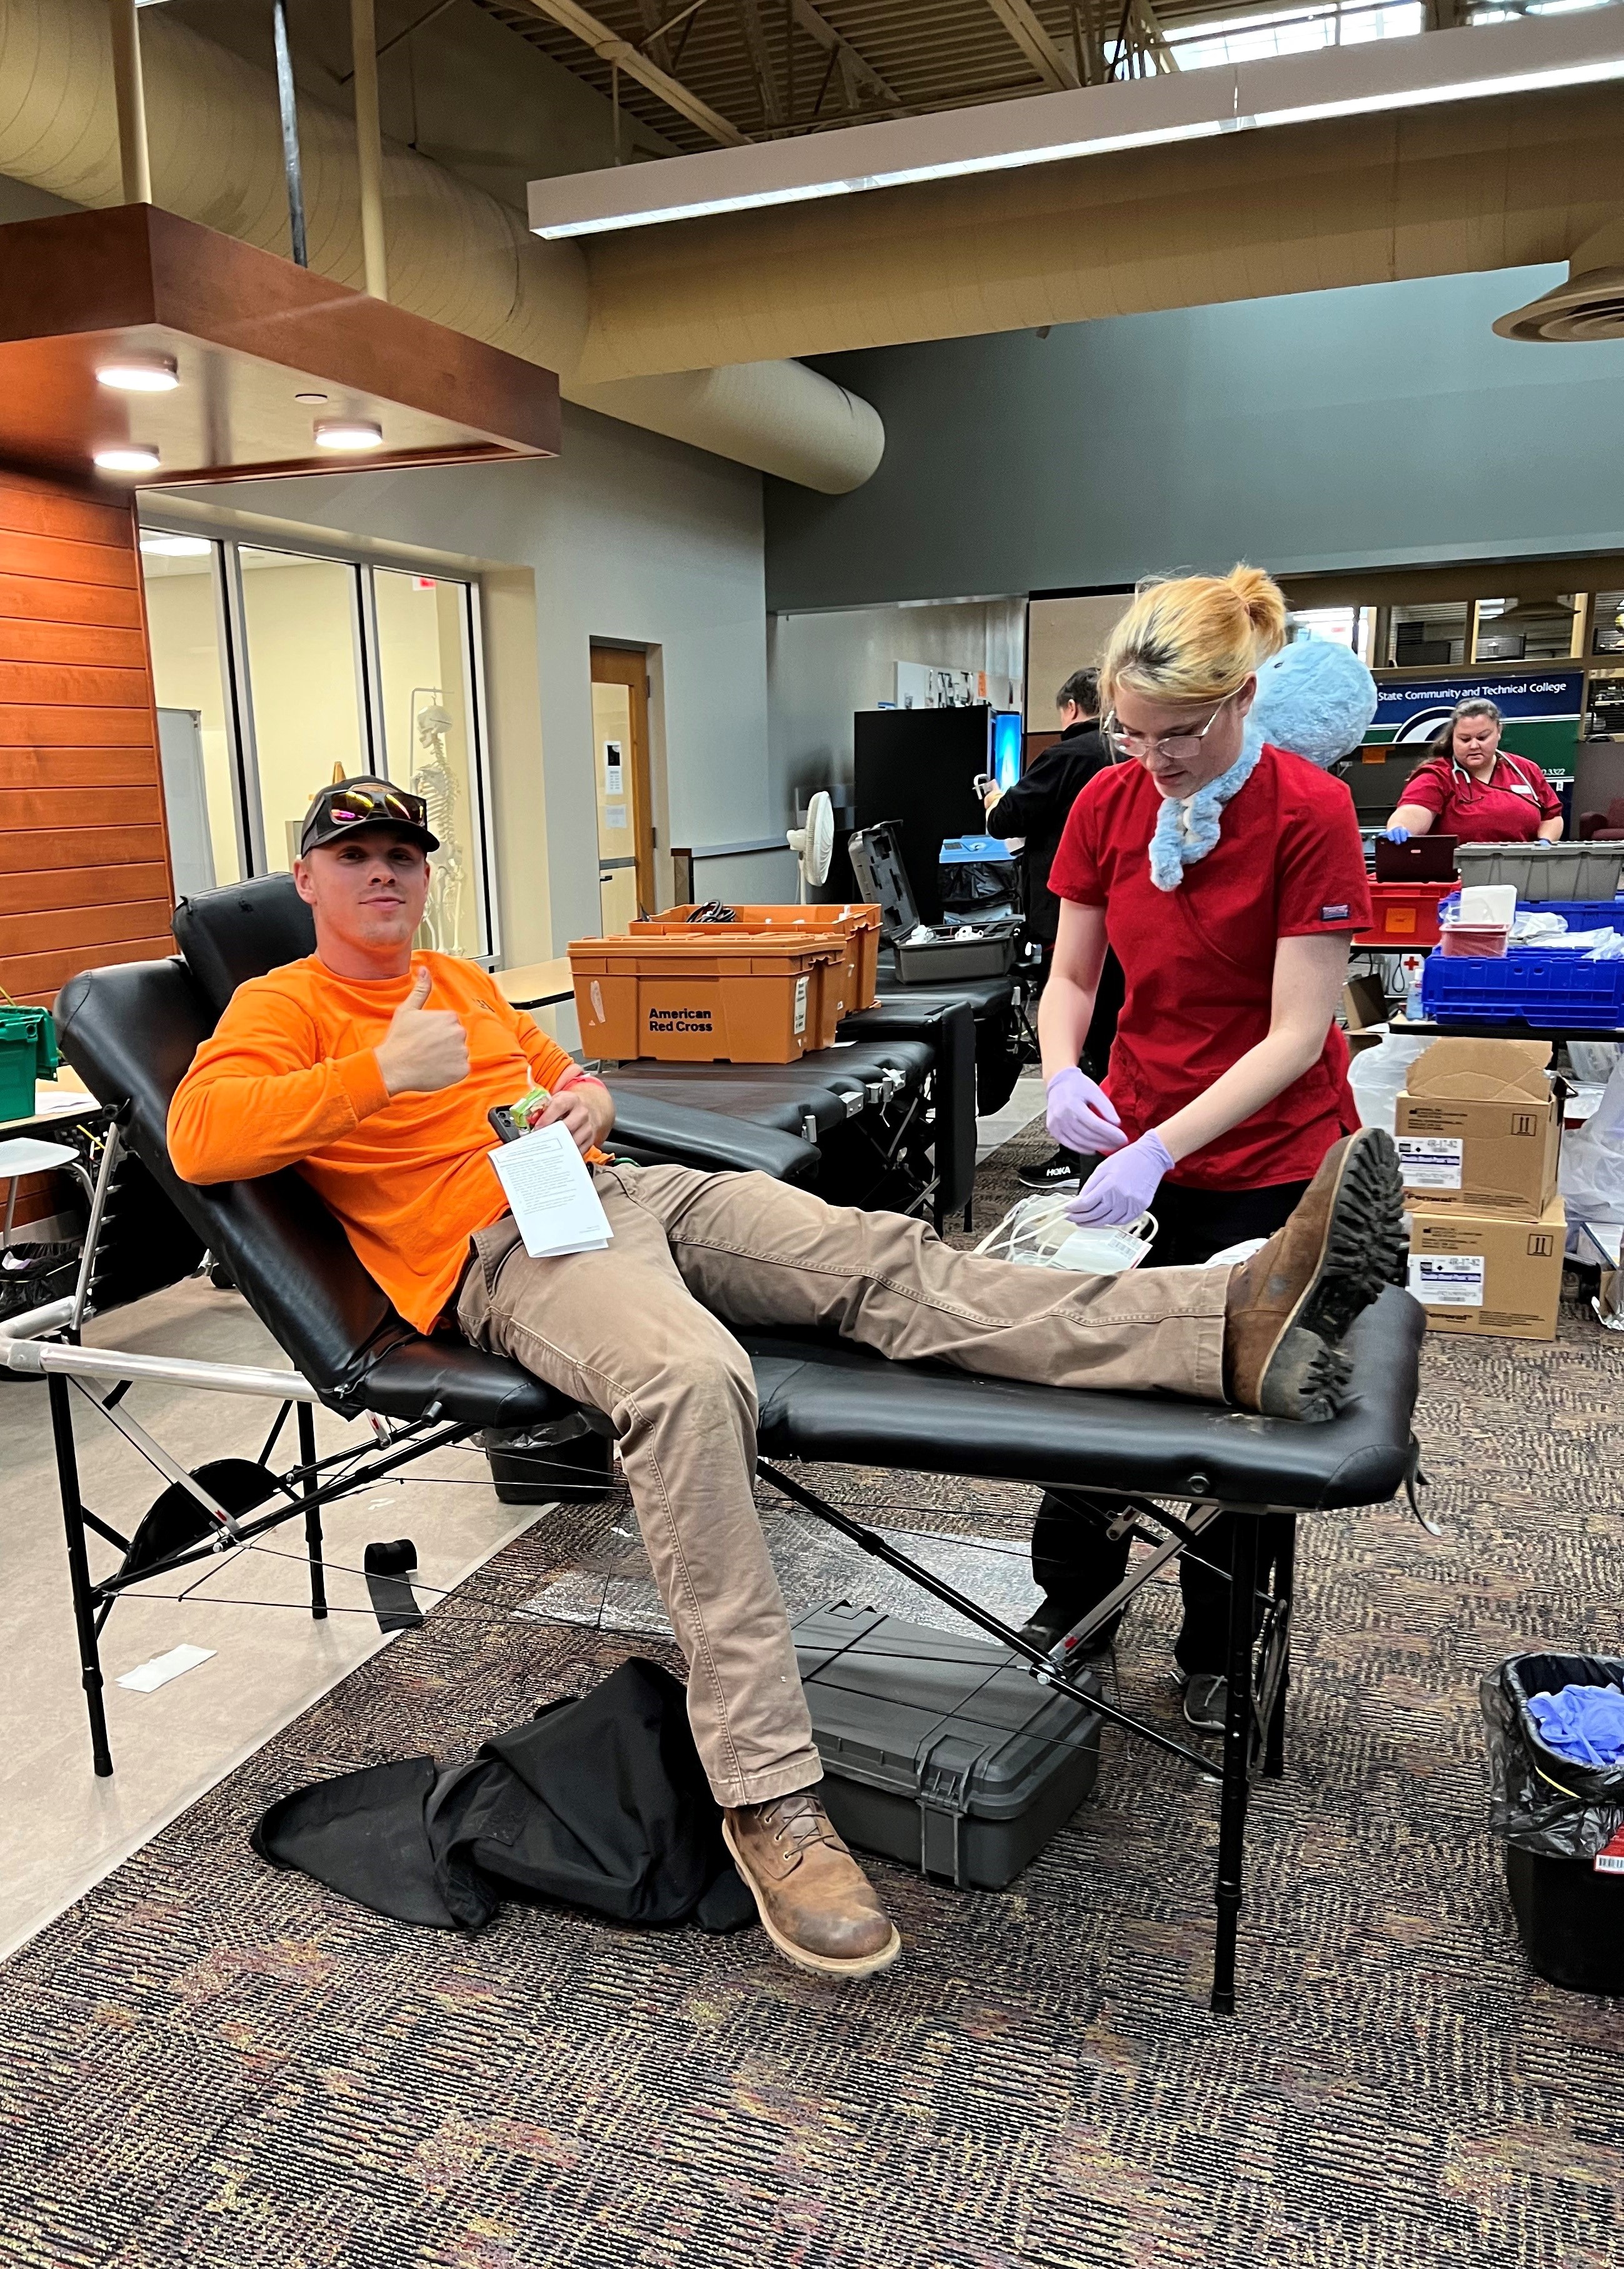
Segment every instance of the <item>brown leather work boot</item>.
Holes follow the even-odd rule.
[[[778,1950],[795,1966],[833,1977],[864,1978],[889,1967],[900,1952],[900,1936],[881,1907],[871,1885],[836,1831],[814,1789],[804,1789],[767,1802],[724,1810],[723,1835],[740,1874],[754,1896],[763,1925]]]
[[[1236,1268],[1227,1294],[1224,1341],[1224,1384],[1229,1401],[1242,1408],[1275,1416],[1318,1421],[1332,1417],[1343,1404],[1351,1365],[1340,1343],[1355,1319],[1389,1284],[1403,1282],[1406,1250],[1401,1176],[1393,1139],[1381,1129],[1364,1128],[1338,1142],[1328,1154],[1292,1216],[1256,1255]]]

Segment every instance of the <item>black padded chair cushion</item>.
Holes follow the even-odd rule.
[[[307,956],[316,950],[311,908],[299,898],[291,873],[275,873],[181,900],[172,920],[175,940],[216,1018],[240,982]]]
[[[888,1364],[835,1339],[752,1332],[740,1334],[752,1356],[760,1401],[759,1445],[764,1455],[1052,1483],[1089,1483],[1170,1497],[1216,1496],[1232,1502],[1311,1510],[1386,1501],[1405,1482],[1425,1312],[1407,1293],[1390,1289],[1356,1325],[1347,1342],[1355,1362],[1353,1400],[1335,1420],[1318,1426],[1268,1419],[1182,1400],[1056,1389],[972,1377],[941,1365]]]
[[[250,1304],[296,1366],[335,1408],[414,1419],[431,1413],[475,1425],[527,1428],[572,1415],[575,1407],[511,1361],[482,1354],[454,1337],[424,1337],[403,1320],[358,1260],[337,1222],[305,1182],[292,1171],[208,1188],[186,1185],[172,1171],[164,1136],[168,1105],[192,1057],[216,1022],[215,1011],[183,964],[170,960],[110,967],[73,978],[57,998],[55,1011],[63,1054],[100,1101],[130,1105],[125,1133],[139,1159],[210,1250],[225,1260]]]
[[[840,1126],[866,1107],[865,1086],[891,1069],[902,1074],[904,1093],[921,1088],[934,1065],[934,1051],[919,1039],[876,1038],[816,1053],[786,1064],[675,1063],[651,1061],[624,1064],[605,1075],[618,1110],[646,1096],[796,1134],[810,1112],[821,1134]]]
[[[1308,1508],[1361,1504],[1390,1497],[1405,1478],[1424,1312],[1406,1294],[1388,1292],[1354,1334],[1355,1397],[1347,1411],[1325,1427],[1296,1426],[1170,1399],[1098,1394],[982,1379],[940,1366],[897,1364],[841,1342],[775,1334],[741,1334],[754,1360],[761,1403],[761,1445],[766,1454],[1032,1481],[1076,1482]],[[417,1418],[432,1411],[474,1425],[528,1427],[574,1415],[575,1407],[509,1361],[410,1329],[360,1265],[338,1224],[307,1185],[292,1171],[206,1189],[181,1183],[169,1164],[164,1134],[169,1099],[216,1016],[186,966],[175,960],[112,967],[71,979],[55,1002],[64,1055],[100,1101],[129,1105],[126,1132],[138,1157],[198,1235],[227,1263],[252,1305],[293,1363],[336,1408]]]

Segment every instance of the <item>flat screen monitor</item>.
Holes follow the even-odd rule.
[[[1000,789],[1006,792],[1015,785],[1021,775],[1022,748],[1022,721],[1021,712],[993,712],[992,721],[993,745],[991,770]]]

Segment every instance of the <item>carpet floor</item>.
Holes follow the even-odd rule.
[[[961,1894],[881,1862],[875,1871],[905,1938],[902,1965],[867,1988],[831,1989],[784,1966],[760,1934],[633,1933],[565,1911],[511,1909],[479,1940],[411,1930],[255,1860],[246,1834],[267,1801],[314,1778],[425,1748],[446,1759],[659,1641],[537,1622],[515,1612],[591,1559],[588,1513],[550,1513],[414,1633],[397,1639],[0,1970],[0,2262],[41,2269],[1612,2269],[1624,2252],[1624,2007],[1559,1992],[1532,1976],[1517,1944],[1485,1816],[1478,1676],[1524,1644],[1618,1648],[1620,1510],[1607,1446],[1621,1349],[1574,1302],[1555,1345],[1433,1340],[1420,1419],[1437,1541],[1391,1506],[1304,1522],[1287,1777],[1256,1793],[1236,2019],[1207,2013],[1216,1791],[1108,1728],[1096,1795],[1007,1893]],[[1020,1548],[1032,1491],[820,1469],[828,1493],[874,1506],[881,1523]],[[1117,1651],[1122,1696],[1170,1726],[1174,1591],[1158,1585],[1136,1605]],[[988,1162],[980,1210],[990,1226],[1036,1130]],[[869,1574],[854,1553],[839,1589],[862,1601]]]

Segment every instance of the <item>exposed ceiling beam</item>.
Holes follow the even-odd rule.
[[[670,71],[672,61],[668,37],[658,0],[638,0],[638,11],[644,33],[640,45],[660,68]]]
[[[1157,71],[1172,72],[1177,68],[1170,42],[1149,0],[1133,0],[1133,11],[1139,33],[1140,45],[1152,56]]]
[[[783,108],[766,47],[757,0],[733,0],[762,108],[763,123],[771,129],[783,123]]]
[[[843,87],[867,88],[887,103],[898,103],[902,99],[875,69],[867,62],[859,50],[823,16],[810,0],[794,0],[794,23],[821,48],[838,55]],[[848,95],[848,107],[855,107],[855,101]]]
[[[729,147],[747,147],[750,138],[631,43],[618,36],[576,0],[522,0],[523,6],[565,28],[602,60],[618,67],[718,144]]]
[[[987,4],[1037,72],[1052,89],[1074,88],[1079,85],[1078,76],[1036,15],[1028,0],[985,0]]]

